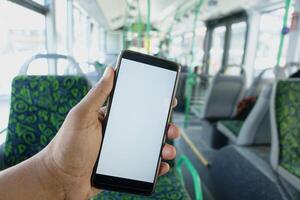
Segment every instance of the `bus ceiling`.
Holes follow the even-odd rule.
[[[97,19],[99,24],[111,30],[116,30],[120,29],[126,25],[126,18],[129,17],[137,21],[139,10],[141,14],[141,19],[144,24],[147,20],[147,1],[125,0],[113,0],[107,1],[103,0],[91,1],[87,4],[85,0],[73,0],[87,11],[92,16]],[[195,5],[200,1],[196,0],[180,0],[176,1],[170,0],[166,0],[162,1],[158,0],[151,0],[151,18],[150,20],[153,27],[161,32],[167,32],[172,23],[175,15],[177,16],[177,20],[184,18],[189,18],[193,22],[193,18],[192,16],[195,11]],[[232,0],[225,1],[219,0],[205,0],[202,7],[199,18],[200,21],[205,21],[216,18],[218,16],[223,16],[243,10],[254,8],[259,8],[263,10],[270,9],[270,5],[284,6],[284,2],[271,0],[266,1],[252,0],[242,0],[238,1]]]

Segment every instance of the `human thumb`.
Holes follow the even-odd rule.
[[[113,85],[114,76],[114,72],[113,68],[109,67],[107,67],[104,73],[104,74],[100,80],[88,93],[83,99],[81,103],[79,104],[84,104],[81,106],[83,106],[87,109],[91,110],[98,111],[100,107],[104,104],[110,93],[112,89]]]

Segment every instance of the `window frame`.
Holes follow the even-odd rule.
[[[245,62],[245,57],[247,48],[248,28],[249,30],[247,19],[246,21],[244,20],[238,20],[240,21],[235,21],[229,25],[230,33],[230,37],[228,42],[227,57],[226,61],[226,65],[230,65],[232,63],[228,63],[229,57],[229,52],[231,47],[230,44],[231,46],[232,32],[232,25],[237,24],[243,22],[245,22],[245,26],[246,25],[244,38],[243,53],[242,59],[241,66],[243,66]]]
[[[212,46],[213,38],[213,32],[216,28],[224,26],[226,28],[225,33],[224,45],[223,50],[222,60],[221,64],[220,69],[224,69],[228,64],[229,53],[231,41],[232,32],[231,31],[231,27],[232,25],[237,23],[244,22],[246,23],[246,29],[245,34],[244,49],[241,66],[242,68],[243,64],[244,66],[247,47],[249,26],[248,16],[246,12],[244,10],[227,16],[215,19],[208,20],[205,22],[207,30],[207,38],[204,57],[204,63],[206,72],[209,72],[209,63],[211,57],[210,52]]]
[[[256,70],[259,71],[261,70],[257,70],[256,62],[258,51],[258,45],[262,31],[260,28],[262,17],[269,14],[280,10],[281,9],[285,10],[284,9],[284,1],[283,3],[279,3],[275,5],[269,5],[259,10],[259,20],[257,26],[258,24],[258,30],[257,39],[256,44],[257,42],[256,48],[255,55],[253,63],[253,67],[254,75],[252,76],[255,76]],[[291,16],[291,9],[295,8],[295,3],[291,2],[290,9],[290,13],[289,13]],[[289,53],[289,43],[287,43],[286,55],[287,54]],[[276,67],[276,63],[273,65],[268,66],[265,68],[270,68],[268,67],[274,68]],[[278,40],[280,40],[280,31],[282,30],[279,30],[278,35]],[[288,34],[284,36],[286,37],[290,36]],[[276,60],[277,54],[276,54],[274,59]],[[286,25],[289,26],[290,24]],[[282,21],[279,22],[282,23]],[[276,49],[277,51],[279,50],[277,49]],[[286,64],[285,62],[284,66]],[[281,64],[278,65],[281,66]],[[283,54],[282,57],[283,59]],[[286,38],[285,39],[286,41]]]
[[[15,6],[20,6],[22,10],[23,9],[30,10],[28,11],[33,12],[41,15],[41,17],[44,17],[44,39],[45,37],[44,46],[45,50],[47,50],[47,33],[46,35],[47,27],[46,18],[50,10],[50,9],[46,4],[47,1],[45,0],[45,5],[40,4],[31,0],[8,0],[6,1],[10,4],[12,4]],[[9,103],[11,94],[7,94],[5,93],[2,95],[1,93],[0,97],[0,101],[6,102],[9,107]],[[0,133],[2,136],[1,135],[2,140],[6,129],[5,127],[0,127]],[[26,60],[22,61],[25,62],[25,61]]]
[[[26,8],[39,13],[46,16],[49,11],[49,7],[48,7],[44,5],[42,5],[34,1],[30,0],[8,0],[19,5]]]

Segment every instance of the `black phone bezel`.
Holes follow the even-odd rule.
[[[103,141],[104,141],[106,125],[109,117],[110,109],[113,98],[118,76],[120,65],[123,58],[151,65],[154,67],[158,67],[170,70],[176,72],[176,78],[173,89],[172,98],[173,99],[175,96],[180,71],[180,67],[177,63],[148,55],[128,50],[123,50],[119,56],[116,69],[113,88],[108,101],[107,108],[107,113],[104,120],[103,124],[102,133],[103,135],[100,148],[97,159],[94,166],[93,172],[91,178],[91,184],[95,187],[101,189],[111,190],[130,193],[145,195],[149,195],[153,192],[154,188],[157,178],[158,169],[160,162],[161,158],[161,154],[166,135],[168,124],[169,119],[171,114],[172,106],[172,100],[170,103],[169,109],[164,132],[164,136],[162,142],[160,152],[157,163],[155,177],[153,183],[146,182],[129,179],[117,177],[98,174],[96,172]]]

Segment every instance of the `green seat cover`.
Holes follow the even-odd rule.
[[[280,81],[277,85],[275,112],[276,116],[278,133],[279,145],[279,157],[278,164],[296,177],[300,178],[300,82],[284,81]]]
[[[135,195],[124,193],[109,191],[104,191],[97,196],[92,199],[95,200],[151,200],[149,199],[154,200],[154,199],[161,200],[183,200],[190,199],[188,192],[187,192],[180,176],[174,168],[170,168],[172,169],[165,175],[158,178],[157,184],[155,190],[155,192],[150,196],[145,196]]]
[[[12,166],[34,155],[47,145],[58,131],[70,109],[78,103],[85,95],[88,91],[90,87],[86,79],[79,76],[18,76],[13,80],[12,87],[10,114],[6,140],[4,148],[4,164],[5,168]]]
[[[90,88],[90,86],[85,78],[78,76],[18,76],[13,81],[11,99],[11,104],[8,128],[6,140],[4,148],[4,162],[5,168],[15,165],[32,156],[40,151],[48,144],[58,131],[70,109],[78,103],[87,93]],[[173,167],[167,175],[159,177],[157,183],[155,191],[152,196],[141,196],[109,191],[104,191],[93,199],[120,199],[125,200],[130,199],[134,200],[143,199],[158,199],[162,200],[167,199],[185,200],[190,198],[185,188],[181,177]]]
[[[229,130],[230,130],[232,134],[233,134],[237,137],[244,123],[244,121],[242,120],[221,120],[220,123],[224,126]]]

